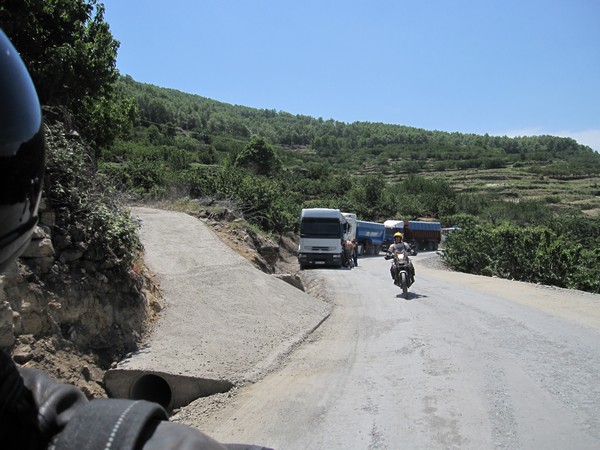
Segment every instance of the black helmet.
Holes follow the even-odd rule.
[[[44,169],[45,151],[42,116],[39,102],[33,83],[27,70],[17,51],[0,28],[0,271],[4,270],[8,264],[18,257],[29,243],[38,219],[38,208],[41,195]]]

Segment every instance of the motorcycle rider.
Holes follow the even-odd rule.
[[[403,241],[403,234],[400,232],[396,232],[394,235],[394,243],[391,244],[386,252],[393,254],[403,252],[408,260],[409,262],[410,278],[411,276],[410,284],[414,283],[415,275],[415,270],[411,260],[408,258],[408,254],[412,251],[411,246],[407,243]],[[390,268],[390,272],[393,280],[396,282],[396,267],[393,263]]]
[[[72,385],[53,382],[43,371],[18,367],[5,349],[0,349],[0,447],[7,450],[18,449],[107,449],[216,449],[259,449],[264,447],[220,443],[192,427],[168,421],[168,414],[159,404],[143,400],[111,399],[97,399],[89,401],[81,390]],[[13,264],[28,245],[38,221],[38,211],[42,190],[45,156],[44,128],[41,111],[34,85],[25,66],[4,32],[0,28],[0,274]]]

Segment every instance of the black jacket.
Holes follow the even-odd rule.
[[[192,427],[168,421],[167,413],[159,404],[142,400],[112,399],[99,399],[88,401],[83,392],[74,386],[53,382],[41,371],[23,368],[19,369],[8,355],[0,350],[0,448],[7,450],[51,449],[62,450],[100,449],[157,450],[173,449],[258,450],[264,447],[239,444],[221,444]]]

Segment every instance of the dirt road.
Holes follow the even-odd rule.
[[[199,400],[180,411],[174,419],[196,426],[221,441],[255,443],[279,449],[400,449],[460,448],[465,449],[600,449],[600,296],[432,269],[425,263],[433,255],[422,254],[414,258],[418,278],[407,300],[400,298],[388,272],[388,262],[380,258],[361,258],[358,269],[324,269],[304,271],[306,279],[321,279],[334,307],[330,317],[278,369],[256,383],[241,388],[236,392]]]

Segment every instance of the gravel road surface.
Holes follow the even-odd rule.
[[[326,448],[331,449],[438,449],[599,449],[600,441],[600,296],[435,269],[435,254],[422,254],[414,258],[418,278],[407,300],[398,297],[399,289],[392,284],[388,271],[389,263],[381,258],[362,258],[359,267],[351,270],[322,269],[305,271],[305,278],[321,278],[334,306],[331,316],[304,345],[293,352],[283,366],[259,382],[241,389],[234,395],[199,401],[182,410],[177,419],[195,426],[222,441],[256,443],[280,449]]]

